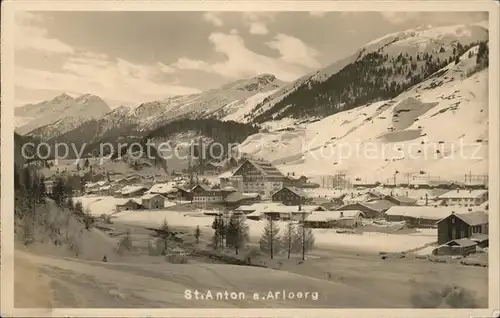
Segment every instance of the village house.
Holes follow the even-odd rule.
[[[360,202],[366,202],[372,200],[374,200],[383,199],[386,195],[377,191],[373,190],[374,191],[354,191],[350,193],[345,193],[342,199],[343,203],[346,204],[352,204]]]
[[[307,216],[310,215],[315,212],[322,212],[327,210],[323,207],[319,205],[296,205],[294,206],[287,206],[286,210],[288,211],[290,215],[289,218],[293,220],[300,221],[306,219]]]
[[[365,218],[378,218],[383,217],[384,213],[390,208],[395,205],[391,202],[386,200],[376,200],[368,202],[360,202],[349,204],[343,205],[335,210],[358,210],[363,212]]]
[[[121,204],[117,204],[116,207],[116,212],[131,210],[140,210],[144,208],[139,200],[135,198],[132,198]]]
[[[421,178],[413,177],[409,184],[408,183],[409,188],[416,189],[451,189],[457,186],[457,183],[452,181],[442,180],[439,179],[426,176],[426,177]]]
[[[452,212],[451,214],[442,219],[437,222],[438,232],[438,244],[444,244],[453,240],[465,238],[470,238],[476,234],[488,234],[488,214],[483,211],[477,211],[473,212],[462,214]]]
[[[405,221],[406,225],[410,227],[423,228],[436,228],[436,222],[440,220],[454,212],[459,213],[467,213],[472,212],[473,209],[457,207],[433,206],[393,206],[386,211],[385,214],[386,220],[393,222]]]
[[[301,188],[293,187],[285,187],[272,194],[272,202],[280,202],[286,205],[303,205],[312,201],[312,198],[305,192]]]
[[[353,210],[349,210],[345,211],[334,211],[314,212],[308,216],[304,222],[308,227],[315,228],[331,228],[335,227],[342,228],[354,228],[362,225],[362,221],[364,216],[361,211]]]
[[[193,201],[193,194],[190,190],[180,186],[176,186],[177,191],[176,194],[176,199],[180,201],[189,201],[189,202]]]
[[[152,210],[153,209],[161,209],[165,207],[165,202],[166,198],[160,194],[156,194],[151,193],[147,194],[146,194],[141,197],[142,202],[142,206],[144,206],[144,208]]]
[[[286,179],[286,184],[287,186],[298,187],[300,188],[301,186],[306,184],[308,180],[309,179],[305,176],[304,175],[296,176],[295,173],[291,173],[293,174],[287,174]]]
[[[270,198],[272,194],[281,189],[287,178],[273,165],[270,162],[262,160],[254,160],[246,159],[240,167],[234,172],[233,177],[235,177],[232,182],[236,183],[235,188],[238,189],[245,193],[259,193],[264,198]]]
[[[279,218],[280,214],[288,207],[281,203],[271,202],[261,202],[248,205],[243,205],[235,209],[234,213],[239,214],[245,214],[248,219],[257,220],[261,219],[265,217],[273,217]],[[289,218],[288,212],[286,217]]]
[[[220,189],[211,189],[208,185],[202,184],[198,184],[191,189],[193,196],[193,203],[197,205],[202,205],[210,203],[214,204],[218,204],[223,203],[225,198],[231,193],[235,191],[233,188],[229,189],[228,188]]]
[[[255,203],[260,201],[261,200],[261,196],[257,193],[246,193],[236,192],[236,191],[231,193],[225,198],[224,202],[227,208],[232,209],[234,209],[242,205],[247,205]]]
[[[488,201],[488,190],[481,189],[479,190],[468,190],[458,189],[456,190],[452,190],[441,195],[438,198],[443,201],[444,204],[450,206],[466,206],[464,207],[473,206],[478,206],[487,201]]]
[[[318,206],[304,206],[300,205],[294,206],[288,206],[278,202],[273,205],[269,205],[268,208],[262,211],[263,215],[267,218],[271,218],[277,220],[292,220],[297,221],[306,220],[307,216],[317,211],[325,211],[324,207]]]
[[[417,200],[404,196],[387,195],[387,196],[382,197],[386,200],[395,204],[395,205],[402,206],[416,206],[417,204]]]
[[[242,205],[235,209],[236,210],[232,213],[239,214],[245,214],[247,218],[254,220],[258,220],[262,218],[264,216],[263,212],[267,210],[276,205],[282,205],[281,203],[259,202],[260,203],[256,203],[249,205]]]

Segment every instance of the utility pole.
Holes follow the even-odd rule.
[[[192,152],[192,144],[189,148],[188,157],[188,168],[189,178],[189,183],[190,187],[193,187],[193,172],[191,160],[193,159],[191,158]]]
[[[203,167],[204,161],[203,157],[204,155],[203,142],[201,137],[200,136],[199,141],[198,159],[199,167],[201,175],[203,175]]]
[[[302,214],[302,259],[304,262],[305,258],[305,250],[306,246],[305,237],[305,214]]]

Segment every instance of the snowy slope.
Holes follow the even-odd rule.
[[[103,100],[97,96],[87,94],[74,98],[66,94],[62,94],[50,101],[46,101],[36,104],[29,104],[15,109],[16,124],[18,125],[16,131],[21,134],[27,134],[41,136],[46,139],[56,136],[71,130],[77,127],[88,120],[98,118],[112,110]]]
[[[447,26],[435,28],[430,26],[393,33],[370,42],[349,56],[328,66],[314,73],[307,75],[284,87],[256,106],[254,110],[248,117],[254,121],[263,122],[289,117],[291,114],[303,118],[303,109],[312,114],[316,108],[330,114],[334,112],[331,108],[341,110],[354,106],[358,106],[356,100],[362,97],[356,90],[361,84],[370,86],[368,82],[360,82],[358,86],[337,91],[339,82],[344,82],[350,78],[369,77],[374,81],[378,78],[383,81],[379,85],[389,86],[394,81],[402,85],[411,84],[412,76],[425,77],[427,59],[423,59],[424,54],[431,56],[433,63],[440,64],[454,57],[460,46],[465,46],[488,39],[488,30],[481,24]],[[355,70],[354,62],[365,64],[364,68],[371,69],[367,71]],[[377,54],[383,61],[381,65],[369,54]],[[381,67],[385,68],[384,74],[377,72]],[[342,78],[334,78],[343,71]],[[373,92],[364,92],[371,96]],[[385,87],[385,91],[393,91]],[[289,114],[283,114],[286,109]],[[340,98],[343,102],[336,102]]]
[[[443,178],[462,181],[464,174],[470,171],[474,174],[487,174],[488,103],[487,99],[488,71],[484,70],[467,77],[475,66],[477,47],[475,47],[463,55],[458,65],[450,64],[431,78],[419,84],[391,100],[377,102],[333,115],[312,123],[290,125],[287,130],[277,130],[251,136],[241,145],[240,150],[255,157],[273,160],[282,171],[315,176],[339,173],[346,173],[351,179],[358,178],[367,181],[389,182],[398,170],[397,181],[402,182],[404,178],[422,173]]]

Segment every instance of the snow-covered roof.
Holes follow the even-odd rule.
[[[261,217],[262,215],[263,214],[259,211],[256,211],[252,212],[246,215],[248,217]]]
[[[459,239],[456,239],[443,244],[449,246],[458,245],[464,247],[468,247],[477,245],[477,242],[467,238],[463,238]]]
[[[131,202],[135,203],[139,205],[142,205],[142,203],[140,199],[135,198],[131,198],[131,199],[121,201],[115,205],[120,206],[126,205],[126,204]]]
[[[256,209],[257,208],[252,205],[243,205],[239,206],[236,210],[241,211],[255,211]]]
[[[227,196],[225,200],[227,202],[238,202],[245,199],[255,199],[259,197],[259,194],[257,193],[245,193],[237,192],[233,192]]]
[[[408,217],[425,219],[438,221],[450,215],[454,212],[457,214],[465,214],[470,213],[475,210],[473,208],[461,207],[439,206],[393,206],[384,213],[389,216],[401,216]]]
[[[465,222],[471,226],[481,225],[484,224],[488,224],[489,218],[488,219],[488,214],[482,211],[476,211],[471,213],[463,214],[455,214],[456,216],[457,217],[461,219]]]
[[[439,196],[440,199],[474,199],[484,195],[488,193],[488,190],[452,190],[450,191],[445,193]]]
[[[122,194],[130,194],[143,190],[143,189],[147,189],[147,187],[140,185],[136,185],[134,186],[126,186],[122,188],[119,192]]]
[[[176,192],[179,190],[175,187],[177,183],[173,182],[169,182],[167,183],[162,183],[154,184],[148,191],[148,193],[154,194],[155,193],[162,194],[166,194]]]
[[[274,212],[279,213],[279,211],[283,211],[283,210],[288,208],[288,207],[281,203],[277,202],[258,202],[260,203],[255,203],[251,205],[243,205],[236,209],[239,211],[254,211],[262,213],[269,212]]]
[[[150,194],[146,194],[141,197],[142,200],[147,200],[157,197],[165,198],[160,194],[156,194],[148,193]]]
[[[309,221],[330,221],[342,219],[347,219],[356,217],[360,216],[364,216],[362,212],[358,210],[347,210],[343,211],[330,211],[314,212],[308,216],[306,220]]]
[[[231,171],[227,171],[219,175],[219,179],[222,178],[229,178],[231,177],[233,173]]]
[[[295,212],[293,213],[301,212],[305,212],[322,211],[326,211],[324,210],[326,209],[319,205],[304,205],[300,206],[300,208],[301,211],[299,211],[299,206],[289,206],[290,213],[291,212]]]

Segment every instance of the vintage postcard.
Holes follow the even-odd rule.
[[[8,1],[2,4],[2,99],[1,190],[2,316],[169,317],[498,317],[499,309],[499,92],[499,6],[492,1],[322,1],[170,1],[145,2],[139,1]]]

